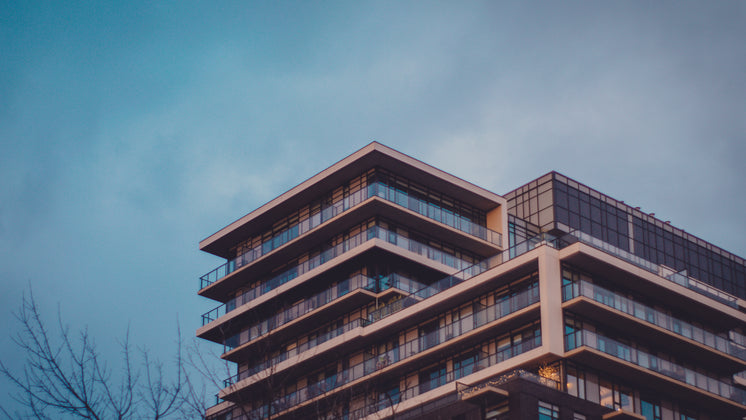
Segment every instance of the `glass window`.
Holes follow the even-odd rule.
[[[554,405],[541,401],[539,401],[538,411],[539,413],[539,420],[559,420],[559,410],[558,406]]]
[[[455,378],[457,379],[468,375],[474,372],[478,357],[476,353],[473,353],[462,356],[459,360],[455,360],[454,363]]]
[[[648,420],[662,420],[661,413],[661,408],[658,404],[643,400],[641,400],[641,414]]]
[[[440,365],[420,373],[419,380],[420,394],[436,388],[446,383],[446,365]]]

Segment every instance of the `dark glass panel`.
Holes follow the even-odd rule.
[[[563,223],[567,225],[570,225],[569,218],[569,211],[561,207],[555,207],[555,215],[556,219],[558,222]]]

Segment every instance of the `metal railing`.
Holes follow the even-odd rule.
[[[545,235],[542,234],[515,245],[509,249],[481,261],[459,272],[426,286],[419,290],[414,291],[408,296],[404,298],[393,302],[379,309],[368,314],[368,321],[374,322],[415,304],[424,299],[428,298],[457,285],[482,273],[492,269],[512,259],[522,255],[543,244],[554,245],[547,241]]]
[[[543,385],[556,390],[561,390],[561,383],[555,379],[551,379],[523,369],[518,369],[505,373],[474,385],[469,385],[457,383],[457,391],[460,397],[463,398],[488,386],[493,386],[498,387],[510,382],[520,379],[524,379],[539,384]]]
[[[270,408],[261,407],[252,411],[249,415],[256,415],[269,413],[274,414],[290,409],[314,398],[323,395],[351,382],[361,378],[387,366],[378,364],[377,362],[371,363],[372,359],[357,364],[334,375],[308,385],[284,396],[275,399]],[[448,371],[445,383],[461,378],[455,374],[460,373],[465,376],[524,353],[540,346],[541,340],[540,336],[535,339],[513,344],[490,353],[483,354],[479,361],[472,365],[472,369],[466,370]],[[400,394],[403,400],[434,388],[421,388],[417,386],[412,386]],[[400,351],[400,360],[410,357],[417,353],[409,354],[405,351]],[[372,406],[374,410],[380,406],[376,404]],[[419,342],[419,338],[408,343]]]
[[[388,201],[399,205],[430,219],[434,220],[468,234],[479,238],[499,246],[502,246],[502,235],[468,219],[456,213],[446,209],[434,203],[410,195],[405,191],[392,187],[381,182],[375,182],[368,186],[370,196],[375,195]]]
[[[299,222],[276,234],[259,245],[228,261],[200,277],[200,289],[204,288],[277,248],[317,227],[326,221],[348,210],[357,206],[370,197],[375,196],[413,211],[423,216],[499,246],[502,244],[502,235],[457,214],[441,208],[433,203],[411,196],[400,190],[394,189],[380,182],[370,184],[364,188],[323,207],[321,211]]]
[[[675,273],[665,276],[661,273],[665,273],[667,269],[658,264],[651,262],[583,232],[575,230],[552,241],[557,248],[563,248],[576,242],[580,242],[619,258],[648,271],[703,295],[709,297],[732,307],[738,308],[738,298],[734,296],[709,285],[703,282],[681,274]]]
[[[565,347],[567,351],[585,346],[602,352],[608,355],[689,385],[746,406],[746,390],[738,388],[730,382],[703,373],[649,353],[591,331],[580,329],[565,334]]]
[[[584,296],[604,305],[615,309],[648,323],[655,325],[680,336],[690,339],[711,348],[746,361],[746,348],[726,338],[705,329],[682,320],[609,290],[584,280],[563,285],[563,300],[567,301],[575,297]]]
[[[369,374],[404,359],[411,357],[435,346],[452,340],[472,330],[511,314],[538,302],[539,298],[538,288],[535,284],[531,284],[524,290],[509,295],[497,302],[460,319],[442,326],[433,331],[411,340],[377,357],[361,363],[363,375]],[[305,351],[354,328],[367,326],[371,323],[356,320],[339,328],[321,341],[316,340],[312,345],[306,343],[290,351],[256,365],[225,380],[226,387],[269,367],[274,366],[290,357]]]
[[[354,235],[342,242],[325,250],[317,255],[266,280],[225,303],[203,314],[203,320],[208,319],[212,321],[274,289],[303,274],[357,247],[370,240],[380,239],[397,246],[448,266],[458,269],[472,266],[473,262],[465,260],[387,229],[377,226],[372,226],[364,231]]]
[[[320,307],[361,289],[377,292],[393,288],[407,292],[421,284],[396,273],[392,273],[384,278],[376,279],[361,275],[356,275],[337,284],[333,287],[322,292],[260,322],[256,323],[225,340],[225,347],[234,348],[258,338]]]

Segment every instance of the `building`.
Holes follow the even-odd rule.
[[[202,241],[199,247],[228,261],[202,277],[199,294],[222,304],[205,315],[197,336],[224,345],[223,358],[236,368],[205,417],[212,420],[267,418],[419,419],[606,419],[691,420],[740,419],[746,416],[746,300],[745,260],[553,171],[501,197],[378,143],[373,142]]]

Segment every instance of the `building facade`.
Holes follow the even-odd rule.
[[[501,197],[376,142],[370,144],[200,242],[200,249],[226,259],[225,263],[201,277],[199,294],[221,304],[204,315],[196,336],[223,345],[222,358],[234,369],[205,418],[213,420],[254,419],[583,419],[714,420],[746,417],[746,285],[744,260],[553,171]]]

